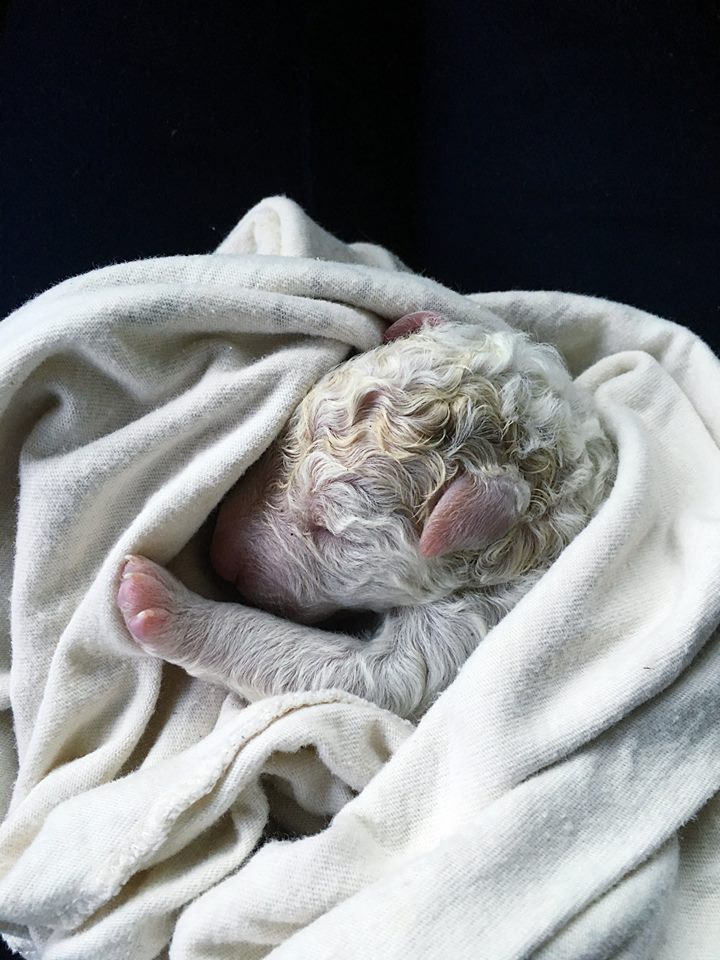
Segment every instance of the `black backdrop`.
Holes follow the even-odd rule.
[[[0,316],[56,281],[107,263],[147,256],[210,250],[244,211],[265,195],[286,192],[340,238],[387,244],[411,266],[462,291],[515,288],[556,288],[620,299],[691,326],[720,348],[720,1],[465,0],[417,0],[413,4],[315,2],[130,0],[119,3],[13,0],[5,5],[0,38],[2,225]]]
[[[148,256],[211,250],[247,208],[267,194],[286,193],[341,239],[377,241],[391,248],[410,266],[463,291],[515,288],[555,288],[619,299],[687,324],[720,350],[720,2],[600,0],[417,0],[410,4],[235,0],[90,2],[14,0],[3,5],[0,23],[1,316],[61,278],[113,262]]]

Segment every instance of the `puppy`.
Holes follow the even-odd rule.
[[[220,506],[210,556],[217,573],[236,586],[245,604],[211,602],[193,594],[163,569],[140,556],[126,559],[117,600],[130,634],[146,651],[251,699],[289,691],[341,688],[409,718],[418,718],[452,679],[473,650],[585,526],[606,497],[614,476],[615,454],[588,396],[575,386],[557,351],[518,332],[493,332],[424,312],[403,317],[388,329],[382,346],[351,358],[323,377],[303,400],[270,450],[248,471]],[[316,626],[341,611],[373,611],[377,623],[370,635]]]

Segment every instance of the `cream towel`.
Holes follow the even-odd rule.
[[[65,282],[27,304],[0,325],[2,659],[0,765],[0,930],[30,960],[286,958],[487,958],[717,960],[720,955],[720,799],[720,619],[720,364],[703,342],[683,328],[619,304],[558,293],[504,293],[464,297],[412,273],[379,246],[342,244],[324,232],[287,198],[271,198],[250,212],[213,255],[157,259],[106,268]],[[349,353],[378,344],[385,322],[420,308],[500,327],[507,322],[559,347],[596,402],[619,450],[619,474],[607,504],[528,595],[489,636],[418,727],[343,693],[292,695],[245,706],[232,696],[142,655],[127,637],[114,602],[122,556],[136,551],[166,564],[188,544],[175,565],[192,587],[210,591],[202,575],[203,522],[217,502],[272,439],[310,384]],[[270,812],[277,831],[308,836],[259,843]]]

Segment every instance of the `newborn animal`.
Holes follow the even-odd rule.
[[[117,601],[131,635],[146,651],[251,699],[289,691],[341,688],[407,717],[418,718],[446,686],[473,650],[589,521],[607,494],[614,475],[615,455],[589,397],[574,384],[557,351],[518,332],[494,332],[424,312],[406,316],[388,328],[383,345],[349,359],[322,378],[303,400],[270,450],[245,474],[220,507],[210,552],[218,574],[235,584],[246,604],[213,602],[193,594],[165,570],[140,556],[126,559]],[[316,625],[341,610],[376,612],[379,625],[370,637],[322,629]]]

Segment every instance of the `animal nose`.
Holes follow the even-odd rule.
[[[240,565],[240,559],[230,526],[218,519],[214,530],[210,548],[210,557],[211,563],[216,572],[225,580],[234,582]]]
[[[210,549],[210,558],[213,567],[222,578],[231,581],[235,581],[248,549],[248,545],[263,509],[264,490],[270,461],[265,457],[252,466],[225,498],[219,509]]]
[[[269,579],[266,562],[257,546],[257,525],[253,518],[245,517],[242,523],[234,522],[238,519],[234,516],[226,517],[221,509],[215,528],[210,547],[210,560],[215,571],[224,579],[233,583],[241,593],[249,599],[261,589],[264,582]]]

